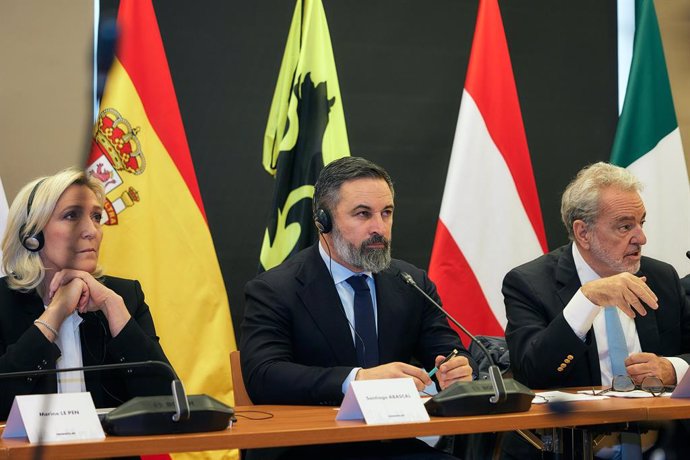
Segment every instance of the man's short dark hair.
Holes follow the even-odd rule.
[[[324,167],[321,171],[315,185],[313,201],[313,210],[315,214],[318,209],[323,209],[331,213],[338,204],[340,197],[340,189],[343,183],[354,180],[368,178],[385,180],[394,196],[394,189],[392,181],[388,173],[380,166],[370,161],[360,157],[352,157],[348,156],[333,161]]]

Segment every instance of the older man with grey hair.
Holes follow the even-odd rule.
[[[505,331],[515,378],[531,387],[540,389],[579,386],[610,386],[619,376],[637,384],[651,378],[660,379],[665,385],[674,384],[683,377],[690,363],[690,306],[672,265],[641,255],[646,238],[643,228],[646,216],[645,206],[639,194],[641,184],[626,169],[600,162],[583,169],[567,187],[562,197],[561,212],[571,243],[512,270],[505,277],[503,287],[508,323]]]

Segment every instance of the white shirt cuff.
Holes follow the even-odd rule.
[[[676,375],[676,384],[678,384],[682,379],[690,366],[686,361],[681,358],[675,357],[668,357],[665,359],[668,359],[674,367]]]
[[[579,288],[576,293],[567,304],[563,311],[564,318],[578,337],[584,341],[587,333],[591,328],[594,320],[602,309],[588,300]]]
[[[343,382],[341,387],[343,395],[344,394],[346,394],[347,390],[348,389],[350,384],[354,379],[357,373],[360,369],[363,369],[360,367],[356,367],[355,369],[354,367]]]

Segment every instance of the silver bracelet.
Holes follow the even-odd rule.
[[[33,323],[35,324],[39,324],[47,328],[50,332],[54,334],[55,338],[57,339],[59,335],[57,330],[51,326],[51,325],[44,321],[39,319],[35,319]]]

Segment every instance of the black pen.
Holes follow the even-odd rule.
[[[439,367],[457,355],[458,355],[458,353],[457,349],[453,349],[453,351],[447,356],[446,356],[440,364],[432,369],[428,374],[430,378],[434,376],[437,372]]]

